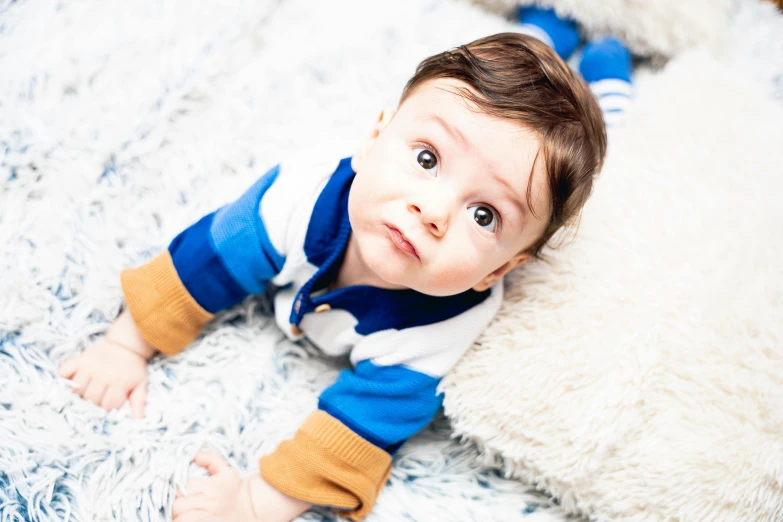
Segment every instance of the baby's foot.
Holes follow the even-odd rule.
[[[567,60],[575,50],[580,42],[580,36],[575,22],[558,16],[553,9],[543,9],[535,7],[523,7],[518,10],[517,18],[521,24],[518,28],[518,32],[535,37],[552,47],[563,60]]]
[[[609,37],[590,42],[584,46],[579,67],[580,72],[597,98],[604,115],[607,127],[617,126],[624,120],[625,112],[630,103],[633,90],[631,80],[631,56],[629,51],[620,41],[613,37]]]

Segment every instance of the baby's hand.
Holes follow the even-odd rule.
[[[147,381],[147,360],[145,356],[111,340],[105,338],[90,346],[80,354],[65,361],[59,367],[59,375],[76,383],[75,392],[85,399],[108,410],[120,407],[125,401],[129,400],[133,416],[137,418],[143,418]]]
[[[237,472],[219,454],[203,452],[196,455],[194,462],[208,470],[210,478],[192,479],[186,484],[187,495],[180,493],[174,501],[172,516],[174,522],[222,522],[226,521],[239,522],[289,522],[310,508],[311,504],[286,496],[268,484],[258,475],[248,480],[241,480]]]

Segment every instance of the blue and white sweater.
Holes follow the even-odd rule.
[[[502,295],[502,282],[483,292],[469,291],[449,297],[434,297],[411,290],[391,290],[368,286],[352,286],[331,290],[352,232],[348,216],[348,196],[355,173],[348,158],[335,163],[286,162],[271,169],[237,200],[205,216],[177,236],[166,251],[142,267],[124,270],[121,279],[128,307],[145,340],[167,355],[177,353],[193,340],[214,314],[239,302],[249,295],[262,293],[272,284],[276,322],[292,340],[305,339],[329,355],[349,355],[353,368],[344,370],[319,398],[318,407],[294,436],[261,460],[260,469],[265,480],[288,495],[314,504],[331,506],[352,519],[361,519],[369,512],[391,469],[391,456],[410,437],[426,426],[443,403],[437,385],[498,311]]]

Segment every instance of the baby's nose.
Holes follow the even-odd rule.
[[[432,234],[438,237],[442,237],[446,232],[448,224],[448,212],[439,207],[438,205],[432,204],[425,206],[411,203],[408,207],[410,211],[418,216],[423,225],[425,225]]]

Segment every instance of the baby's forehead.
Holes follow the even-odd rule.
[[[520,122],[489,114],[464,96],[460,89],[468,89],[467,84],[451,79],[439,79],[426,82],[419,86],[399,107],[402,131],[423,140],[430,139],[436,142],[431,144],[442,154],[445,164],[456,158],[476,166],[474,183],[483,184],[490,178],[506,185],[522,198],[524,206],[530,211],[527,201],[528,187],[535,214],[546,214],[549,207],[547,181],[544,159],[540,153],[541,143],[537,134]]]
[[[496,127],[498,132],[526,141],[539,139],[532,129],[521,122],[494,114],[472,101],[471,96],[480,96],[468,84],[451,78],[439,78],[422,83],[403,100],[398,108],[398,112],[404,115],[406,123],[437,123],[460,130],[464,127],[468,133],[472,128],[478,128],[480,132],[484,126]]]
[[[398,109],[417,111],[442,109],[455,104],[459,104],[471,111],[478,111],[478,106],[469,99],[471,94],[477,94],[467,83],[451,78],[436,78],[422,83],[407,93],[406,97],[402,100]]]

